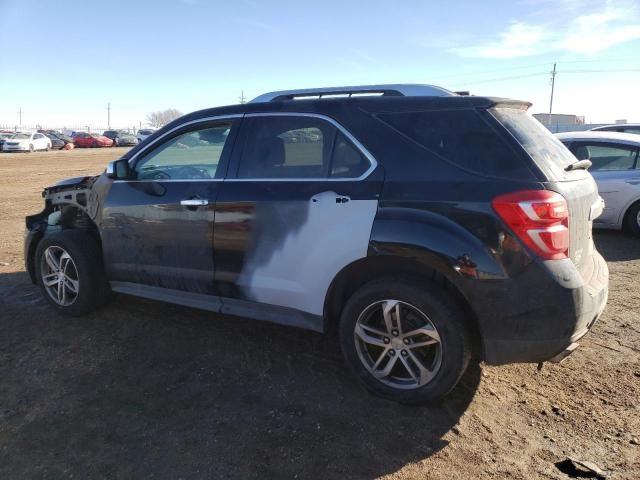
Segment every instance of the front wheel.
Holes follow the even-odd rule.
[[[29,153],[33,153],[34,152],[34,148],[33,144],[30,144],[29,147]]]
[[[640,200],[631,206],[628,210],[625,216],[625,225],[629,231],[636,236],[640,236]]]
[[[342,313],[340,324],[340,340],[343,353],[348,365],[365,387],[376,394],[398,402],[411,404],[438,401],[455,387],[466,369],[471,355],[471,348],[463,312],[448,294],[432,283],[390,278],[372,281],[361,288],[349,299]]]
[[[35,263],[38,282],[46,300],[61,313],[73,316],[83,315],[92,311],[99,307],[108,297],[109,289],[103,267],[101,250],[98,242],[90,233],[80,230],[63,230],[65,231],[50,234],[44,237],[39,243],[36,250]]]

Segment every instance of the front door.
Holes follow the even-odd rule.
[[[291,308],[315,315],[321,315],[326,292],[335,275],[348,264],[367,255],[368,244],[382,184],[382,173],[373,159],[330,119],[306,114],[247,114],[240,130],[228,178],[224,183],[217,199],[214,239],[216,257],[216,286],[221,296]]]
[[[154,286],[197,293],[213,293],[214,264],[213,233],[215,205],[235,133],[235,120],[220,120],[192,124],[162,137],[131,161],[133,169],[131,179],[114,181],[105,202],[101,226],[103,251],[109,280]]]

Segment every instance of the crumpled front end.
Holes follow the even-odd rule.
[[[33,283],[37,283],[34,258],[37,245],[41,238],[48,233],[60,230],[64,228],[90,228],[99,210],[99,194],[93,187],[101,177],[85,176],[66,179],[44,189],[42,195],[45,200],[45,206],[42,212],[25,217],[26,227],[24,238],[24,253],[25,267]]]

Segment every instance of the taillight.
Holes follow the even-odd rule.
[[[537,255],[544,259],[563,259],[568,257],[569,242],[568,213],[568,206],[563,196],[558,193],[546,190],[527,190],[510,193],[496,197],[492,202],[493,208],[518,238]]]

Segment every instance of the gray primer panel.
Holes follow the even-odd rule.
[[[274,249],[274,245],[266,240],[271,236],[268,230],[257,232],[255,247],[246,262],[238,281],[248,298],[259,302],[296,309],[316,315],[322,315],[325,297],[331,282],[340,270],[354,261],[366,257],[372,227],[378,204],[378,200],[352,200],[338,204],[335,199],[340,196],[331,190],[312,197],[307,204],[301,204],[300,218],[304,219],[302,224],[291,229],[284,241]],[[277,222],[272,228],[278,228]]]

